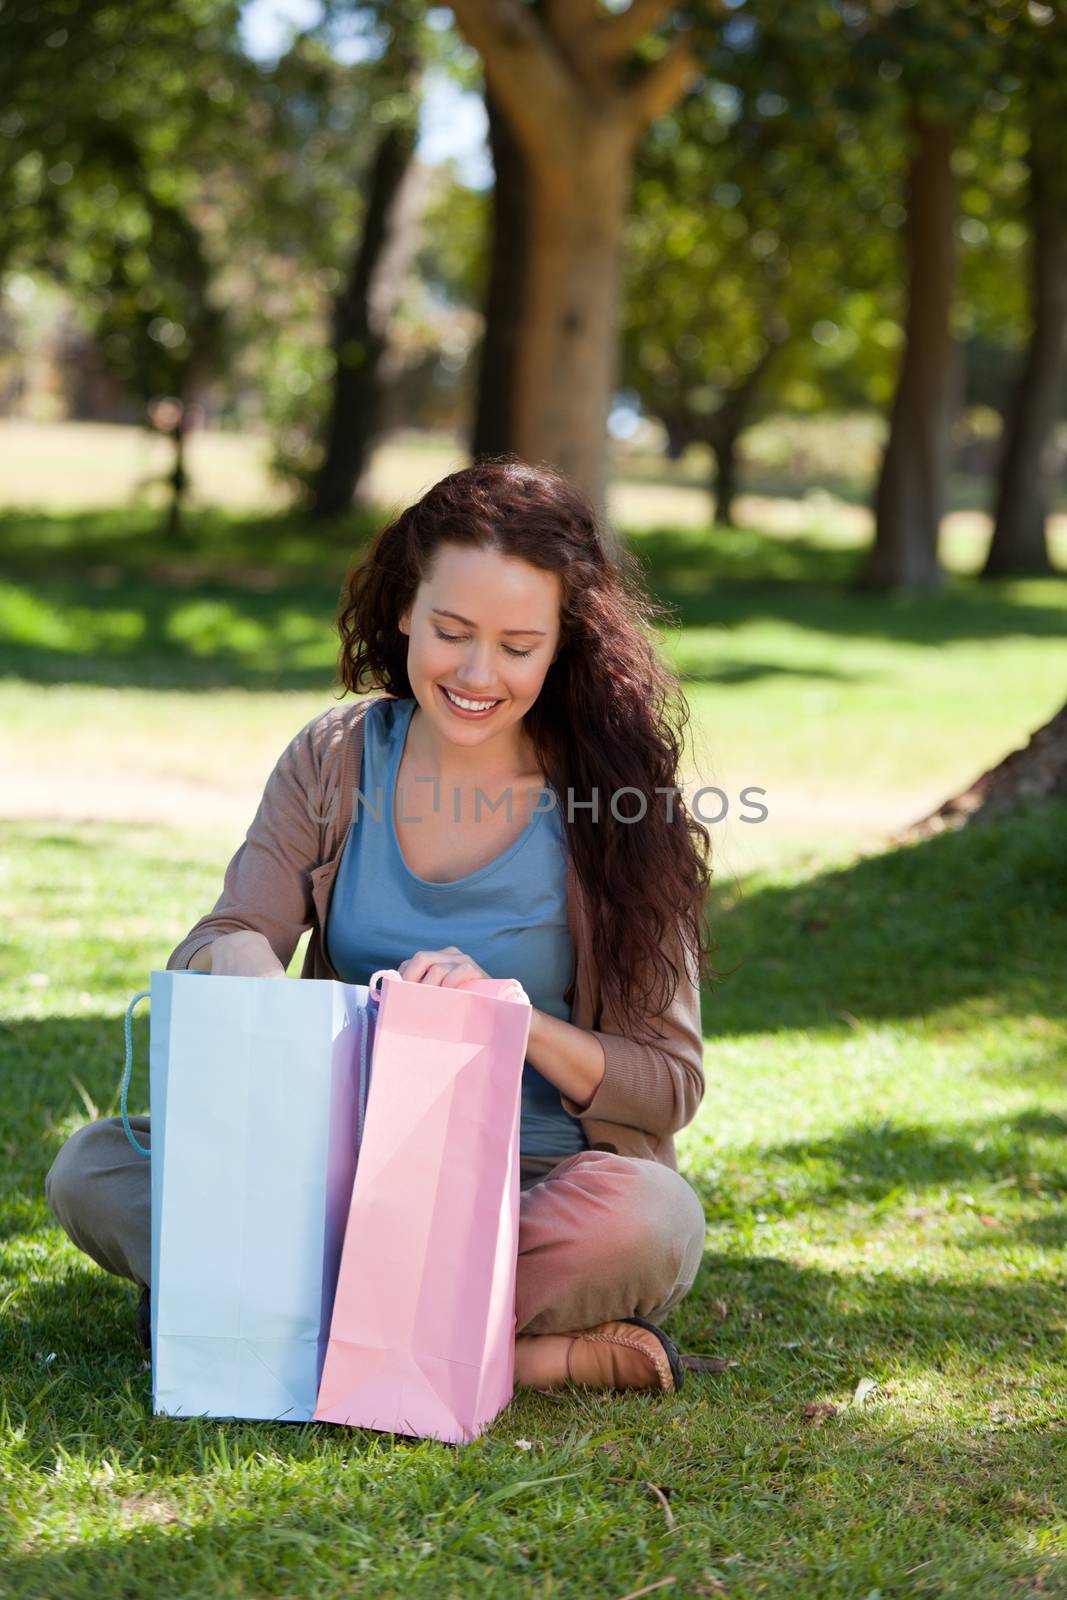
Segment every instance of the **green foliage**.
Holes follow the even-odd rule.
[[[389,47],[402,28],[415,29],[409,6],[393,7],[384,20],[371,5],[350,14],[371,27],[366,58],[351,66],[336,58],[326,37],[302,34],[275,64],[254,64],[240,49],[237,0],[182,0],[174,7],[88,5],[70,13],[19,0],[1,14],[10,48],[0,69],[5,154],[0,159],[0,193],[11,197],[0,233],[0,261],[64,284],[107,363],[141,406],[167,395],[208,400],[216,414],[255,412],[278,429],[282,456],[307,457],[327,403],[334,359],[327,340],[331,305],[348,272],[363,215],[365,171],[381,129],[415,112],[411,88]]]
[[[192,204],[206,141],[236,115],[230,75],[237,8],[225,0],[192,0],[166,8],[95,3],[76,8],[18,0],[2,14],[0,84],[6,142],[0,164],[0,189],[10,197],[2,234],[6,263],[46,273],[71,290],[104,358],[141,406],[169,394],[187,401],[222,364],[226,350],[221,309],[212,297],[210,250],[204,227]]]
[[[801,410],[884,398],[889,382],[888,359],[894,341],[884,286],[892,272],[888,238],[871,222],[892,199],[876,153],[859,144],[829,148],[798,130],[787,96],[770,87],[762,56],[717,79],[647,137],[639,158],[634,213],[628,236],[623,374],[649,410],[682,436],[710,439],[732,422],[731,404],[757,376],[759,388],[744,402],[743,426],[775,404]]]
[[[1025,331],[1025,155],[1032,112],[1026,63],[1042,61],[1050,98],[1063,79],[1046,65],[1062,46],[1062,26],[1050,8],[940,0],[930,5],[769,6],[754,2],[705,21],[698,36],[705,74],[697,92],[678,112],[655,126],[641,148],[628,246],[623,352],[624,380],[648,413],[665,421],[671,441],[728,439],[773,406],[801,412],[863,404],[884,409],[892,395],[902,335],[903,288],[898,240],[905,218],[903,186],[914,114],[950,121],[956,129],[961,269],[957,327],[970,352],[969,397],[998,408],[1005,402],[1012,356]],[[1051,97],[1044,126],[1057,122]]]

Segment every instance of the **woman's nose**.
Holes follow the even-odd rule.
[[[457,674],[461,684],[470,689],[488,689],[493,686],[495,679],[495,671],[491,660],[491,648],[487,645],[471,645],[464,655]]]

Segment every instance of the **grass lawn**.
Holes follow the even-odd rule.
[[[707,1098],[680,1151],[709,1217],[706,1259],[695,1290],[672,1319],[679,1343],[722,1359],[673,1398],[521,1397],[487,1437],[462,1451],[325,1428],[164,1421],[149,1414],[149,1377],[133,1334],[134,1290],[104,1277],[58,1235],[42,1198],[42,1175],[63,1138],[87,1117],[116,1107],[124,1003],[213,897],[242,812],[287,736],[328,699],[332,649],[325,631],[354,526],[334,550],[293,521],[194,521],[184,550],[164,552],[136,512],[117,518],[9,517],[0,598],[0,763],[20,777],[24,815],[0,827],[0,1595],[18,1597],[502,1596],[730,1595],[832,1600],[839,1597],[1067,1595],[1067,1309],[1063,1199],[1067,1184],[1067,810],[1061,808],[887,852],[878,840],[1014,744],[1062,701],[1067,583],[980,586],[959,578],[946,595],[907,603],[856,597],[841,586],[857,556],[847,539],[636,531],[634,544],[679,622],[666,644],[686,674],[693,711],[694,771],[706,781],[768,788],[769,822],[723,830],[714,914],[722,979],[705,1003]],[[137,1025],[144,1104],[147,1027]]]

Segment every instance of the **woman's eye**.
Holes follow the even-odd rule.
[[[435,627],[436,638],[446,642],[463,642],[463,637],[449,634],[439,628]],[[523,658],[529,656],[532,652],[532,647],[524,650],[508,646],[504,646],[505,651],[512,656]]]

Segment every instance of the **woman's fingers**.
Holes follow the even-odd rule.
[[[466,960],[450,969],[442,982],[442,987],[456,987],[470,980],[482,978],[487,976],[477,964],[470,960]]]
[[[447,963],[437,962],[429,966],[420,980],[424,984],[443,987],[444,981],[451,969]]]
[[[429,966],[441,952],[432,952],[418,951],[399,965],[398,970],[401,977],[407,981],[419,982]]]
[[[426,983],[436,986],[454,987],[471,979],[484,978],[488,975],[468,956],[455,946],[435,951],[420,951],[400,964],[397,970],[405,981]]]

